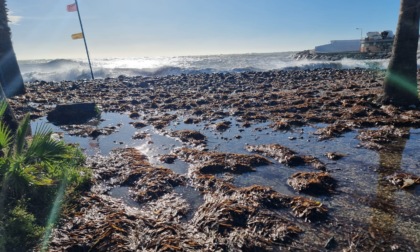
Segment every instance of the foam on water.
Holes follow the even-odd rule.
[[[261,53],[226,55],[190,56],[164,57],[117,58],[97,59],[92,59],[93,71],[96,78],[118,77],[119,75],[132,76],[161,76],[187,74],[210,73],[243,72],[251,71],[288,70],[325,68],[343,69],[364,68],[385,69],[388,64],[388,60],[366,60],[344,59],[336,61],[293,60],[294,52],[282,52],[280,53]],[[25,81],[33,81],[37,80],[52,81],[90,79],[90,71],[88,67],[87,60],[81,59],[70,60],[68,59],[55,59],[53,60],[27,60],[19,61],[20,68]]]

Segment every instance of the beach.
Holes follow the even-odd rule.
[[[19,119],[29,112],[34,126],[46,122],[46,115],[58,104],[95,103],[101,112],[101,118],[82,125],[49,126],[64,135],[64,140],[79,144],[88,155],[87,166],[92,168],[95,178],[90,189],[74,201],[73,211],[65,211],[52,236],[51,250],[91,251],[278,251],[283,249],[298,250],[367,251],[415,251],[420,245],[419,180],[420,108],[413,106],[404,108],[378,104],[376,100],[382,89],[384,70],[319,68],[315,69],[205,73],[158,76],[123,76],[93,80],[67,81],[34,81],[26,84],[26,94],[9,100]]]

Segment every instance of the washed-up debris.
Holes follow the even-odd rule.
[[[369,149],[380,150],[390,146],[390,143],[402,138],[409,138],[409,130],[402,128],[397,128],[393,126],[383,126],[377,130],[360,130],[357,137],[361,142],[361,146]]]
[[[331,193],[334,189],[336,185],[336,181],[326,172],[297,172],[292,175],[287,181],[288,185],[298,192],[302,192],[310,194],[320,194]]]
[[[106,135],[104,136],[110,135],[119,129],[119,127],[113,126],[111,126],[100,128],[88,125],[82,125],[65,125],[60,127],[61,129],[66,131],[69,135],[73,136],[90,137],[94,138],[94,139],[100,136],[101,135]]]
[[[281,243],[287,243],[302,231],[299,227],[271,209],[278,209],[290,207],[291,198],[277,193],[266,187],[256,186],[242,188],[228,187],[228,190],[219,190],[205,197],[205,202],[197,211],[192,221],[193,225],[197,227],[200,232],[209,233],[215,232],[225,238],[230,250],[235,249],[245,250],[249,249],[253,250],[256,249],[265,250]]]
[[[332,234],[338,244],[333,250],[354,250],[367,251],[382,248],[409,251],[418,246],[412,229],[407,228],[407,215],[401,216],[397,213],[398,225],[402,218],[404,223],[392,232],[392,236],[382,239],[377,231],[372,235],[361,235],[356,229],[370,226],[374,229],[374,215],[371,223],[358,223],[352,219],[347,222],[341,211],[348,208],[338,208],[330,222],[314,226],[309,223],[303,223],[297,219],[318,220],[326,216],[326,209],[320,202],[282,195],[265,188],[248,188],[246,193],[232,184],[239,175],[225,176],[233,172],[228,167],[225,174],[204,173],[198,168],[201,161],[191,162],[187,181],[207,199],[215,204],[220,212],[211,213],[211,217],[220,216],[222,220],[208,220],[213,226],[207,226],[205,216],[197,216],[198,210],[191,213],[196,220],[202,217],[203,231],[193,225],[191,220],[180,222],[190,207],[182,197],[163,185],[164,177],[172,178],[168,172],[157,173],[162,179],[156,185],[150,184],[151,189],[158,188],[155,194],[142,196],[145,200],[138,209],[128,207],[121,201],[106,195],[111,188],[119,185],[138,169],[153,172],[155,167],[148,162],[146,157],[134,150],[113,151],[109,156],[89,158],[87,165],[93,169],[94,179],[90,193],[80,197],[68,216],[61,219],[52,235],[53,241],[51,251],[206,251],[235,251],[324,250]],[[321,139],[338,137],[348,131],[361,128],[387,126],[420,128],[420,110],[415,107],[380,106],[376,102],[376,96],[382,92],[381,72],[362,69],[312,69],[305,70],[177,75],[158,77],[143,76],[110,78],[87,81],[34,82],[26,84],[26,94],[8,99],[19,120],[28,112],[34,118],[47,115],[58,104],[94,102],[105,112],[120,112],[128,115],[133,111],[141,111],[141,118],[145,124],[160,129],[177,122],[175,118],[186,118],[185,123],[211,125],[230,116],[238,122],[239,133],[233,132],[231,137],[249,132],[248,127],[256,126],[255,131],[267,130],[270,123],[273,130],[286,130],[297,126],[330,125],[318,131]],[[398,136],[389,143],[380,144],[386,148],[405,138]],[[415,180],[409,176],[400,186],[408,187]],[[243,227],[234,215],[237,208],[240,221],[243,217],[248,225]],[[217,232],[219,223],[228,224],[224,232]],[[136,182],[143,178],[154,179],[140,172]],[[218,199],[227,206],[216,205]],[[341,194],[333,202],[341,201]],[[328,234],[322,232],[331,227]],[[268,122],[263,125],[256,125],[262,122]],[[206,214],[203,208],[200,214]],[[134,181],[129,191],[135,186]],[[360,141],[366,143],[376,141]]]
[[[96,179],[94,182],[100,184],[104,181],[121,181],[120,185],[129,187],[131,192],[142,205],[138,208],[129,207],[119,200],[101,193],[88,193],[80,197],[71,211],[67,212],[61,222],[53,232],[50,250],[78,251],[82,250],[103,251],[201,251],[205,250],[216,251],[222,250],[233,251],[251,250],[268,251],[287,246],[295,241],[304,231],[296,222],[296,218],[282,211],[291,211],[295,217],[309,221],[325,218],[328,210],[318,202],[303,198],[283,195],[268,187],[254,186],[240,188],[212,175],[203,175],[202,180],[197,176],[191,176],[192,184],[204,194],[204,201],[193,213],[191,221],[185,222],[184,218],[192,208],[181,195],[173,191],[173,187],[185,185],[186,179],[166,168],[152,167],[145,157],[134,148],[112,151],[112,158],[99,157],[88,162],[93,166]],[[258,164],[262,162],[251,158],[251,163]],[[210,191],[209,180],[213,180],[214,186]],[[251,155],[237,156],[233,154],[235,158],[246,158]],[[195,170],[196,175],[201,174]]]
[[[295,151],[293,151],[286,147],[282,146],[278,144],[270,144],[268,145],[248,145],[245,147],[248,151],[253,152],[259,153],[267,156],[273,158],[283,164],[285,164],[291,166],[301,165],[305,163],[304,162],[303,158],[298,155]]]
[[[244,122],[244,126],[257,122],[272,120],[272,128],[280,130],[313,123],[323,123],[334,124],[321,132],[321,139],[338,136],[356,126],[397,125],[420,127],[420,114],[417,109],[404,109],[391,106],[378,106],[374,101],[381,88],[378,82],[371,82],[371,76],[378,73],[367,70],[359,69],[344,70],[336,69],[318,69],[309,71],[275,71],[248,73],[198,74],[184,76],[170,75],[151,80],[147,77],[127,77],[122,81],[117,78],[109,78],[84,82],[63,81],[58,83],[50,82],[37,82],[28,84],[26,95],[13,97],[10,102],[19,119],[28,111],[34,117],[45,115],[54,108],[54,105],[62,103],[95,103],[105,112],[118,112],[131,113],[135,119],[140,110],[146,121],[159,129],[166,127],[182,110],[187,112],[186,118],[193,118],[190,123],[203,120],[221,119],[229,115],[236,116]],[[259,84],[255,80],[266,80]],[[227,107],[232,112],[225,112]],[[171,114],[166,112],[171,109]]]
[[[85,195],[79,201],[78,208],[74,209],[74,213],[63,220],[66,224],[56,230],[49,247],[49,251],[84,251],[84,249],[92,251],[107,251],[111,250],[130,251],[130,233],[136,232],[136,226],[133,220],[137,217],[126,212],[120,204],[114,201],[105,199],[105,196],[89,195]]]
[[[325,155],[328,159],[333,160],[338,160],[346,156],[345,154],[334,152],[328,152],[326,153],[325,154]]]
[[[185,148],[181,148],[174,151],[174,153],[180,158],[186,161],[194,164],[193,169],[201,173],[208,174],[213,174],[223,172],[239,173],[255,171],[255,167],[272,163],[267,159],[261,156],[257,155],[249,155],[228,153],[201,151],[194,149]]]
[[[387,181],[388,181],[394,185],[400,187],[398,188],[404,189],[412,187],[420,184],[420,177],[412,174],[404,173],[399,173],[386,177]]]
[[[130,175],[134,171],[138,169],[151,167],[147,157],[134,148],[128,148],[124,149],[118,149],[114,150],[107,156],[102,156],[98,155],[91,157],[87,159],[87,164],[93,171],[94,180],[98,183],[91,189],[95,192],[105,192],[109,188],[117,185],[121,185]]]
[[[204,135],[197,131],[191,130],[177,130],[179,131],[174,131],[169,134],[174,137],[178,137],[181,141],[186,142],[193,144],[199,145],[201,144],[205,144],[207,139]]]
[[[326,171],[326,165],[317,158],[312,156],[305,155],[304,157],[303,155],[303,159],[305,163],[310,165],[314,168],[318,170]]]
[[[159,158],[160,161],[164,163],[170,164],[174,163],[174,162],[177,158],[177,156],[176,155],[168,154],[166,155],[161,155]]]
[[[351,127],[344,122],[342,121],[338,121],[340,122],[337,122],[324,128],[318,129],[314,134],[314,135],[318,135],[318,139],[321,140],[326,140],[334,137],[338,137],[342,135],[344,133],[348,132],[352,130],[352,127]]]
[[[135,132],[135,133],[132,137],[132,139],[144,139],[148,137],[150,137],[150,135],[144,132]]]
[[[229,121],[221,121],[223,122],[219,122],[214,125],[214,128],[218,131],[225,131],[230,128],[231,122]]]
[[[145,127],[148,126],[145,122],[139,121],[135,121],[137,122],[132,122],[128,123],[130,124],[135,128],[140,129]]]
[[[289,130],[293,127],[302,126],[304,125],[304,122],[300,119],[301,120],[291,119],[281,119],[283,120],[273,122],[270,126],[271,127],[275,130],[281,131],[284,130]]]
[[[90,160],[89,163],[93,170],[95,179],[100,182],[97,187],[97,190],[105,190],[109,187],[117,185],[128,186],[130,187],[130,194],[133,199],[141,203],[155,199],[165,194],[173,191],[173,187],[181,185],[185,185],[186,181],[184,177],[175,173],[169,169],[161,167],[153,167],[149,162],[146,156],[142,155],[138,150],[131,148],[113,151],[109,157],[97,157]],[[101,188],[101,186],[105,186],[105,188]]]
[[[158,116],[151,117],[146,120],[157,129],[162,129],[168,125],[169,125],[171,121],[175,120],[177,117],[177,115],[171,114],[166,114],[165,112],[165,114]]]
[[[266,156],[273,158],[283,164],[290,166],[296,166],[306,164],[310,165],[316,169],[325,171],[326,167],[325,164],[315,157],[311,156],[300,156],[294,151],[284,146],[277,144],[268,144],[266,145],[248,145],[245,147],[248,151],[253,152],[259,153]]]
[[[121,184],[124,186],[131,186],[130,194],[137,202],[141,203],[155,199],[167,193],[172,192],[174,187],[181,185],[185,185],[185,178],[175,173],[171,170],[166,168],[151,167],[149,168],[143,168],[132,171],[128,178]]]
[[[306,221],[313,221],[325,219],[328,211],[326,207],[320,202],[318,202],[301,197],[296,197],[292,199],[291,204],[293,212],[296,217],[302,218]]]

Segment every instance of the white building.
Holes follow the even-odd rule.
[[[317,46],[315,48],[315,53],[335,53],[356,52],[360,52],[361,42],[358,38],[353,40],[332,40],[330,44],[323,45]]]

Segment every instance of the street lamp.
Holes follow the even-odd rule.
[[[363,38],[363,29],[361,28],[356,28],[356,30],[360,30],[361,37],[361,41]]]
[[[362,43],[363,39],[363,29],[361,28],[356,28],[356,30],[360,30],[361,37],[360,42],[360,47],[359,51],[362,52],[363,50],[362,45],[363,41]]]

